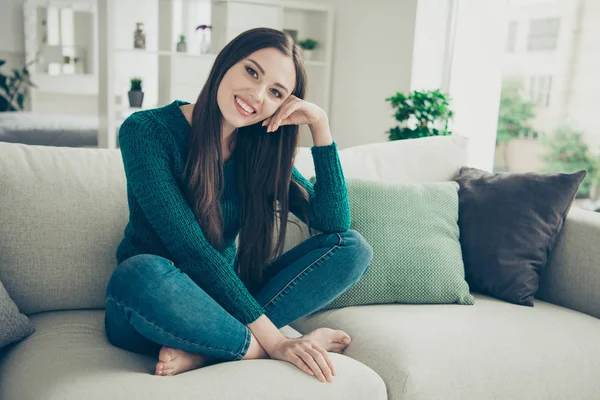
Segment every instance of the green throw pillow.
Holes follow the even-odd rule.
[[[362,279],[323,309],[337,308],[357,305],[399,303],[410,304],[451,304],[474,305],[474,299],[466,282],[458,229],[458,184],[454,181],[434,183],[395,183],[358,179],[346,179],[352,220],[351,228],[361,233],[373,248],[373,259],[369,270]],[[314,176],[310,181],[315,182]]]

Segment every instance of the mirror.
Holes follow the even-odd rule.
[[[50,3],[46,5],[38,5],[35,9],[36,34],[35,41],[37,45],[37,52],[36,72],[49,75],[81,75],[94,74],[94,34],[93,30],[94,24],[94,14],[90,11],[75,8],[69,5]]]

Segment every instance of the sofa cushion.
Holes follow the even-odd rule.
[[[467,164],[467,152],[468,138],[457,135],[451,135],[372,143],[346,148],[339,150],[339,156],[345,178],[351,178],[403,183],[443,182],[452,180],[463,165]],[[287,236],[284,250],[290,249],[309,237],[308,229],[306,225],[292,215],[289,219],[295,221],[299,226],[288,224]],[[295,165],[300,173],[308,179],[315,175],[314,166],[309,147],[298,148],[295,161]]]
[[[340,160],[346,178],[351,178],[409,183],[440,182],[452,180],[461,167],[467,163],[467,150],[468,138],[457,135],[438,136],[413,139],[392,141],[368,144],[342,149],[340,153]]]
[[[351,358],[335,353],[328,353],[337,371],[333,383],[323,383],[301,371],[290,363],[278,360],[246,360],[226,362],[190,371],[174,376],[166,377],[153,375],[157,358],[127,351],[110,344],[104,335],[104,310],[47,311],[30,317],[36,328],[36,333],[11,348],[0,362],[0,399],[5,400],[36,399],[63,400],[198,399],[254,399],[277,400],[287,398],[324,399],[387,399],[386,389],[382,380],[374,371]],[[299,337],[298,332],[287,326],[280,331],[290,337]]]
[[[475,305],[467,307],[456,305],[374,305],[319,311],[294,322],[290,325],[303,334],[321,326],[345,330],[353,340],[343,353],[374,369],[385,381],[390,399],[416,400],[435,399],[453,400],[508,399],[592,399],[598,397],[598,372],[600,368],[600,319],[538,300],[534,307],[523,307],[482,294],[474,294]]]
[[[454,182],[418,183],[398,183],[350,178],[346,180],[352,217],[352,228],[359,232],[373,248],[373,259],[364,277],[323,309],[343,307],[354,305],[395,303],[424,304],[458,303],[472,306],[474,299],[465,280],[458,225],[458,184]]]
[[[468,138],[457,135],[449,135],[373,143],[344,148],[339,151],[340,162],[346,178],[352,178],[393,182],[415,183],[451,181],[463,165],[467,164],[467,150]],[[310,148],[298,148],[295,163],[297,168],[307,179],[315,174]]]
[[[561,231],[564,221],[586,172],[582,170],[572,173],[492,173],[474,168],[462,167],[456,179],[460,185],[459,196],[459,224],[466,279],[472,291],[488,294],[500,299],[522,305],[533,306],[535,295],[538,289],[539,275],[543,271],[554,244]]]
[[[27,316],[21,313],[16,305],[9,295],[1,281],[0,282],[0,349],[10,344],[21,340],[35,332],[35,328]]]
[[[52,310],[91,308],[103,309],[106,284],[116,265],[115,253],[128,218],[125,176],[119,150],[39,146],[0,142],[0,205],[0,274],[2,281],[22,312],[27,315],[38,312]]]

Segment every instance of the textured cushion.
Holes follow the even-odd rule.
[[[466,279],[472,291],[483,293],[517,304],[533,306],[534,296],[538,290],[539,276],[547,262],[549,255],[558,236],[579,186],[586,174],[583,170],[571,174],[559,173],[502,173],[494,174],[474,168],[463,167],[456,179],[459,184],[460,214],[459,223]]]
[[[27,316],[21,313],[16,305],[7,292],[1,281],[0,282],[0,349],[10,344],[21,340],[34,333],[35,332],[35,328]]]
[[[153,375],[157,358],[127,351],[110,344],[104,334],[104,310],[76,310],[38,313],[30,318],[36,327],[36,333],[9,350],[4,358],[0,360],[0,400],[40,399],[49,400],[86,400],[231,399],[262,399],[266,400],[295,399],[336,399],[341,400],[364,399],[382,400],[387,399],[386,388],[381,378],[370,368],[346,356],[335,353],[328,353],[337,371],[333,384],[323,383],[301,371],[296,366],[284,361],[268,359],[226,362],[186,372],[175,376],[165,377]],[[297,337],[301,334],[289,327],[283,327],[280,332],[289,337]]]
[[[402,184],[358,179],[346,179],[352,219],[350,228],[360,232],[373,248],[373,259],[367,272],[360,281],[328,305],[324,309],[366,304],[405,303],[417,304],[428,303],[453,303],[472,305],[474,300],[465,281],[457,221],[458,217],[458,184],[454,182],[428,183],[421,184],[411,183]]]
[[[468,138],[456,135],[403,140],[389,141],[360,145],[339,150],[339,157],[345,177],[370,180],[380,180],[389,182],[410,183],[443,182],[453,180],[461,166],[465,165],[467,161],[467,150]],[[295,221],[298,225],[288,224],[287,234],[284,250],[288,250],[310,237],[306,225],[290,213],[289,219]],[[309,147],[300,147],[296,152],[295,165],[301,174],[307,178],[315,175],[314,165]]]
[[[39,146],[0,142],[0,205],[0,275],[5,286],[23,313],[27,315],[41,311],[88,308],[103,309],[106,284],[112,272],[116,267],[115,252],[128,219],[128,210],[124,170],[119,150]]]
[[[345,330],[353,339],[344,353],[372,368],[382,377],[388,389],[389,399],[415,400],[552,399],[598,399],[600,362],[600,319],[537,300],[534,307],[523,307],[481,294],[474,294],[475,305],[467,307],[452,305],[370,305],[320,311],[293,322],[291,326],[301,332],[307,332],[322,326]]]

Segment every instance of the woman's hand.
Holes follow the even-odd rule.
[[[278,342],[268,354],[271,358],[289,362],[296,366],[307,374],[316,376],[319,380],[324,382],[326,378],[329,382],[333,383],[332,375],[335,375],[335,369],[332,362],[329,358],[326,350],[315,342],[309,339],[286,338]]]
[[[286,100],[271,117],[268,118],[263,121],[262,126],[268,125],[267,132],[275,132],[280,126],[287,125],[298,125],[307,124],[312,125],[327,121],[327,115],[321,108],[314,104],[301,99],[291,94]]]

